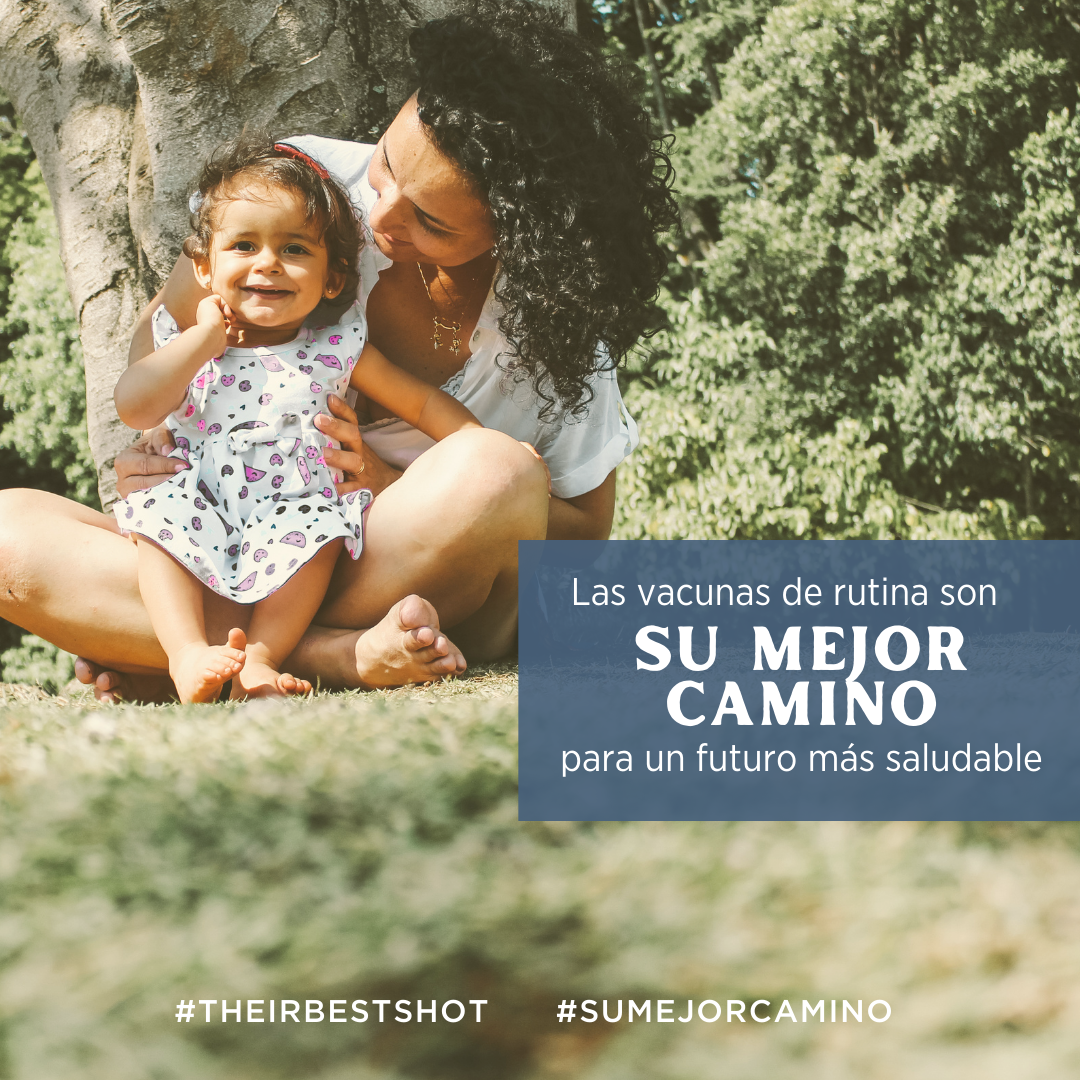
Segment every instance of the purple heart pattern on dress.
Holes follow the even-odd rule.
[[[329,541],[340,537],[354,559],[359,553],[363,510],[372,498],[367,490],[337,497],[323,451],[334,444],[313,425],[315,416],[328,413],[327,393],[345,394],[355,355],[363,346],[365,325],[361,322],[304,330],[299,341],[268,350],[230,349],[197,372],[179,410],[168,419],[175,446],[172,457],[186,460],[187,468],[150,492],[138,492],[117,505],[116,515],[125,530],[150,537],[204,583],[222,595],[246,603],[258,602],[282,586]],[[289,558],[274,557],[275,544],[289,547]]]

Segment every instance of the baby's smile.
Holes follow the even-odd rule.
[[[250,285],[240,287],[240,291],[244,293],[250,293],[260,297],[269,298],[278,298],[292,295],[292,291],[268,286]]]

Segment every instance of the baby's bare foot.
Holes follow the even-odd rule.
[[[238,686],[234,684],[233,697],[261,697],[302,696],[312,692],[312,684],[306,680],[299,679],[288,673],[279,673],[271,664],[249,657],[237,680]]]
[[[363,687],[372,688],[427,682],[464,672],[466,668],[464,656],[440,630],[437,612],[429,602],[414,594],[397,603],[376,626],[359,633],[354,644],[356,675]]]
[[[181,703],[216,701],[224,684],[239,675],[244,668],[246,659],[244,652],[228,645],[216,646],[195,643],[182,648],[170,660],[170,672]]]

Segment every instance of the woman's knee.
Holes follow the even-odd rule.
[[[19,488],[0,490],[0,608],[26,601],[30,583],[33,579],[32,566],[32,554],[39,540],[34,535],[33,525],[40,510],[40,492]]]
[[[444,441],[455,475],[455,486],[469,493],[470,498],[480,504],[476,509],[486,509],[495,516],[506,520],[537,517],[546,521],[548,494],[548,475],[545,467],[535,454],[520,442],[499,431],[490,429],[470,429],[456,433]]]

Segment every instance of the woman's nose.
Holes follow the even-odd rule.
[[[406,230],[406,216],[404,212],[404,201],[394,188],[388,185],[379,192],[379,196],[369,214],[369,224],[373,231],[401,237]]]

